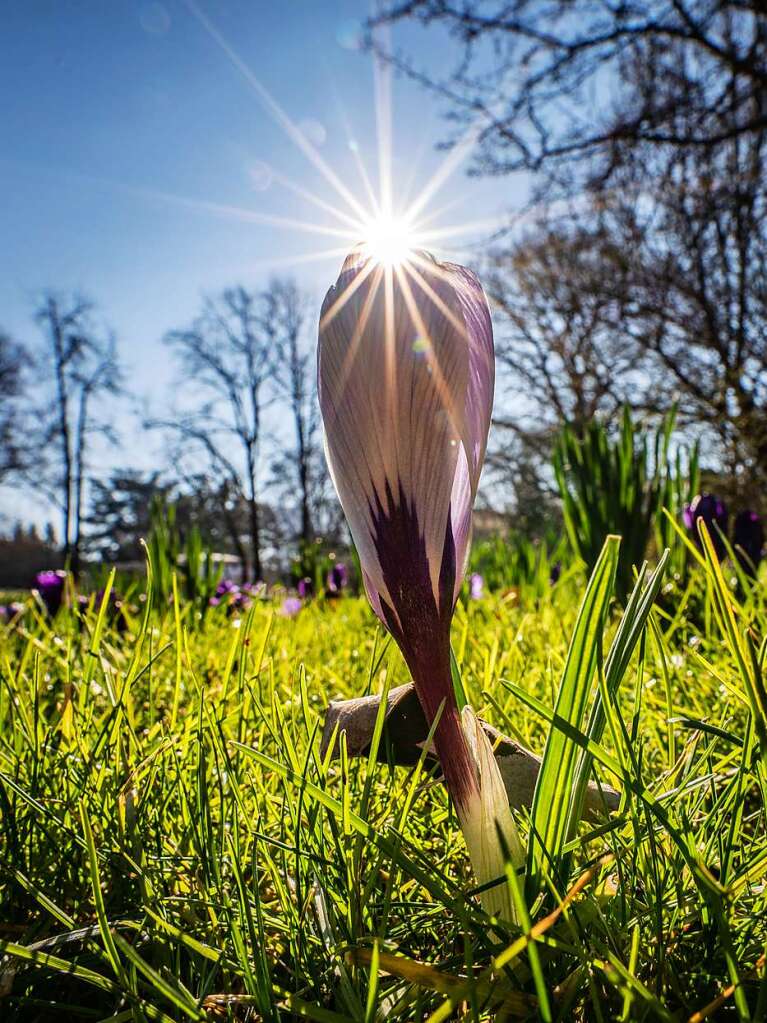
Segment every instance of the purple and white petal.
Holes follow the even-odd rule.
[[[495,377],[495,363],[492,324],[486,297],[481,284],[473,272],[457,264],[442,264],[442,270],[454,284],[464,320],[469,354],[469,372],[465,411],[464,445],[466,450],[472,490],[472,496],[476,496],[477,489],[485,454],[493,404]]]
[[[453,596],[453,605],[457,601],[469,561],[472,530],[472,513],[474,497],[465,449],[462,447],[456,469],[451,496],[451,522],[455,552],[456,571]]]
[[[395,274],[365,265],[344,272],[324,302],[320,330],[319,363],[320,396],[329,465],[371,588],[392,607],[396,604],[386,584],[375,542],[385,521],[396,516],[397,506],[404,501],[424,543],[424,552],[434,599],[439,602],[440,575],[453,484],[462,444],[470,365],[468,345],[454,324],[463,315],[456,289],[438,272],[422,271],[430,287],[439,297],[439,304],[415,284],[407,289]]]

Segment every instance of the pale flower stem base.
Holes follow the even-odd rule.
[[[462,729],[475,764],[477,784],[468,799],[456,804],[456,809],[475,875],[480,885],[500,879],[499,883],[483,891],[480,897],[483,908],[488,914],[510,923],[517,923],[517,916],[505,875],[507,856],[516,871],[524,863],[524,853],[516,826],[510,810],[506,790],[491,745],[483,728],[471,708],[466,706],[461,715]]]

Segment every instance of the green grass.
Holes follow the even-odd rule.
[[[201,625],[191,604],[162,617],[149,608],[121,635],[94,609],[81,620],[65,611],[51,624],[31,606],[15,629],[0,625],[0,1015],[3,1020],[280,1020],[355,1021],[466,1018],[581,1020],[684,1020],[700,1009],[718,1019],[761,1020],[767,1011],[764,953],[767,940],[767,857],[762,666],[767,617],[760,592],[746,596],[732,617],[724,580],[701,569],[683,594],[667,583],[644,629],[636,606],[607,615],[604,638],[598,624],[605,583],[575,632],[586,583],[570,571],[545,596],[490,596],[457,609],[452,641],[468,699],[490,721],[537,752],[551,747],[532,817],[520,816],[520,831],[528,846],[528,879],[510,877],[523,931],[485,918],[473,887],[461,834],[442,786],[421,768],[405,770],[363,760],[320,762],[318,735],[329,699],[375,692],[408,680],[404,664],[361,598],[309,605],[293,620],[278,615],[278,603],[259,602],[238,621],[212,608]],[[621,807],[611,820],[573,825],[571,789],[590,762],[599,779],[623,791]],[[622,653],[633,623],[637,625],[627,666]]]

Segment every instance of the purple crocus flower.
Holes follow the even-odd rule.
[[[252,599],[249,593],[243,589],[239,589],[233,596],[231,599],[230,608],[236,611],[246,611],[252,606]]]
[[[35,580],[36,588],[50,617],[54,617],[60,608],[63,601],[66,573],[59,570],[47,570],[37,573]]]
[[[313,580],[309,577],[304,577],[297,583],[297,591],[299,596],[303,599],[309,598],[313,595],[314,587]]]
[[[303,602],[301,598],[296,596],[288,596],[284,600],[280,609],[279,614],[284,617],[294,618],[299,613],[303,606]]]
[[[557,561],[551,566],[549,581],[552,586],[556,584],[561,577],[562,567],[561,561]]]
[[[335,562],[328,573],[326,588],[329,594],[338,595],[348,584],[348,571],[346,565],[341,562]]]
[[[228,603],[239,595],[239,588],[233,580],[226,578],[222,578],[219,582],[216,587],[214,594],[209,600],[210,606],[217,606],[224,602]]]
[[[22,613],[26,606],[20,602],[13,602],[6,605],[0,605],[0,621],[6,622],[10,622]]]
[[[748,575],[755,577],[761,560],[764,541],[764,530],[760,516],[756,512],[749,510],[743,510],[736,516],[733,534],[733,544],[738,562]]]
[[[484,580],[481,574],[475,572],[469,576],[470,597],[475,600],[479,600],[483,598],[484,594]]]
[[[330,288],[321,310],[318,357],[319,393],[330,470],[360,558],[364,585],[372,607],[401,648],[428,722],[441,712],[433,741],[480,883],[504,872],[496,825],[502,828],[515,857],[520,855],[519,843],[506,800],[496,798],[502,783],[491,771],[495,761],[481,746],[484,735],[468,707],[460,713],[450,677],[450,624],[468,561],[473,507],[486,447],[494,390],[494,349],[490,314],[482,287],[475,274],[458,265],[437,262],[427,253],[414,253],[399,266],[381,265],[357,250],[346,259],[336,284]],[[500,912],[512,912],[504,896]]]
[[[700,547],[700,540],[697,523],[699,519],[703,520],[709,532],[716,553],[719,560],[725,556],[725,547],[722,537],[727,533],[728,513],[725,503],[720,499],[709,493],[704,493],[696,496],[690,504],[685,506],[683,513],[683,520],[685,525],[690,532],[695,543]]]

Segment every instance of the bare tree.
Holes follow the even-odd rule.
[[[24,467],[24,432],[19,400],[22,395],[24,382],[24,369],[29,360],[28,352],[0,331],[0,483],[19,473]]]
[[[98,416],[94,406],[103,394],[118,394],[120,387],[120,373],[114,334],[100,332],[93,322],[93,304],[81,297],[63,298],[50,291],[42,299],[35,316],[44,336],[41,363],[48,368],[52,393],[49,400],[38,390],[40,410],[36,449],[40,456],[35,467],[35,482],[39,484],[41,471],[47,478],[51,495],[62,510],[62,538],[64,553],[75,576],[79,572],[84,514],[84,500],[91,438],[98,433],[115,443],[115,433],[110,420]]]
[[[507,391],[495,424],[517,433],[525,449],[547,459],[554,434],[565,421],[579,432],[598,414],[611,416],[634,397],[646,360],[636,344],[626,345],[622,332],[626,272],[614,258],[610,268],[614,276],[608,291],[603,286],[605,251],[611,243],[596,230],[568,222],[544,222],[520,240],[490,249],[483,277],[494,308],[496,323],[496,354],[501,371],[499,386]]]
[[[457,46],[452,71],[433,73],[406,55],[388,52],[385,56],[448,102],[449,116],[462,134],[468,124],[478,139],[476,169],[499,175],[524,168],[541,171],[565,191],[578,192],[586,182],[606,184],[615,168],[627,162],[674,159],[679,149],[704,151],[734,139],[762,134],[767,128],[767,12],[761,0],[580,0],[455,0],[390,0],[374,23],[408,20],[448,34]]]
[[[767,185],[761,140],[739,138],[713,155],[682,161],[656,181],[650,196],[626,175],[625,186],[604,194],[587,207],[547,223],[530,236],[493,252],[486,276],[501,314],[498,350],[515,390],[526,395],[534,434],[563,419],[577,426],[597,414],[611,415],[623,403],[646,412],[660,413],[677,404],[680,425],[695,424],[709,441],[704,449],[710,463],[728,471],[746,496],[758,497],[767,482]],[[526,417],[515,414],[506,424],[524,432]]]
[[[299,544],[305,546],[312,542],[328,502],[328,475],[322,447],[319,407],[316,386],[316,358],[314,341],[307,336],[308,302],[292,280],[275,280],[271,284],[265,298],[270,319],[277,327],[277,341],[278,365],[277,380],[281,396],[290,410],[293,432],[293,447],[283,446],[272,464],[273,474],[286,492],[297,493]]]
[[[271,397],[266,387],[274,378],[277,329],[263,296],[239,286],[227,289],[217,298],[205,300],[201,313],[189,328],[170,332],[165,340],[175,351],[182,374],[180,384],[189,397],[189,403],[172,417],[150,424],[171,429],[187,447],[192,446],[204,454],[213,472],[229,482],[232,499],[241,494],[247,505],[250,558],[243,563],[245,574],[257,579],[262,576],[259,474],[264,410]]]
[[[645,393],[645,403],[665,406],[676,399],[685,418],[705,424],[708,435],[718,440],[720,462],[733,475],[748,479],[757,493],[767,484],[767,183],[763,139],[735,139],[715,157],[683,162],[656,184],[652,205],[619,188],[610,202],[602,205],[598,213],[604,232],[610,235],[613,258],[603,261],[602,294],[615,287],[618,262],[625,271],[623,338],[649,356],[654,371]]]

